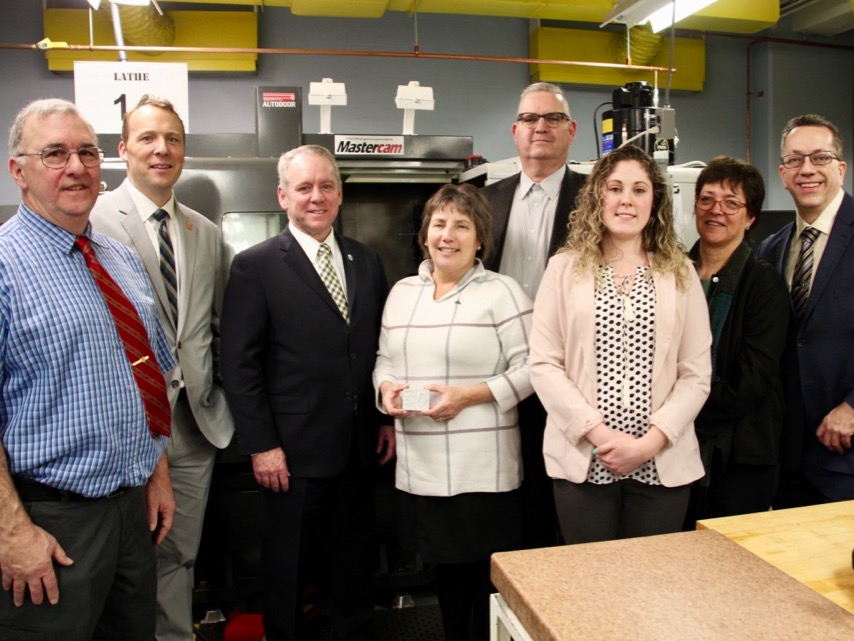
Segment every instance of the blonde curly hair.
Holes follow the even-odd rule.
[[[589,271],[595,274],[603,259],[603,241],[607,231],[602,221],[602,213],[606,182],[620,162],[636,161],[642,166],[653,186],[653,202],[650,220],[642,232],[643,249],[651,254],[651,266],[653,271],[674,275],[678,288],[684,291],[687,286],[690,272],[685,259],[685,251],[677,237],[674,222],[671,188],[656,162],[644,151],[633,145],[627,145],[609,153],[598,161],[578,197],[576,207],[570,214],[570,230],[566,241],[560,252],[571,251],[580,255],[575,269],[579,274]]]

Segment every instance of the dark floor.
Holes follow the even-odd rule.
[[[375,614],[374,628],[379,641],[444,641],[438,604],[424,604],[411,607],[388,609],[378,609]],[[308,625],[306,641],[334,641],[331,626],[326,618],[320,618]],[[198,641],[222,641],[224,637],[225,623],[214,625],[204,625],[197,637]]]

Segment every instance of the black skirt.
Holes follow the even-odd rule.
[[[398,490],[398,506],[402,545],[409,553],[418,552],[426,563],[460,563],[476,561],[487,558],[494,552],[519,549],[521,542],[521,503],[519,490],[496,493],[466,493],[448,497],[418,496]]]

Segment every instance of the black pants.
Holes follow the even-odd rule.
[[[372,479],[366,471],[360,470],[353,455],[347,469],[336,477],[319,479],[291,477],[289,491],[276,493],[264,489],[265,515],[263,554],[265,595],[263,610],[265,632],[267,641],[296,641],[302,637],[302,594],[308,577],[316,577],[329,603],[336,639],[346,641],[370,638],[370,626],[373,614],[373,575],[376,563],[374,532],[374,495]]]
[[[567,544],[586,543],[677,532],[681,530],[686,513],[690,492],[690,485],[671,488],[659,485],[649,485],[630,479],[599,485],[591,483],[574,483],[557,478],[554,482],[555,503],[562,534]]]
[[[518,409],[524,477],[520,488],[522,497],[522,536],[521,549],[529,549],[553,546],[559,544],[559,532],[552,490],[553,482],[546,472],[543,451],[543,440],[547,414],[537,395],[532,395],[519,404]]]
[[[55,538],[74,562],[70,567],[54,565],[59,585],[59,604],[33,605],[27,595],[24,607],[14,607],[11,592],[0,591],[0,640],[11,641],[37,639],[45,641],[151,641],[154,636],[156,579],[154,548],[148,526],[144,489],[140,487],[129,490],[114,498],[77,501],[42,500],[24,503],[32,521]]]
[[[730,463],[724,468],[720,454],[716,452],[707,486],[697,483],[692,487],[690,503],[685,525],[686,530],[694,529],[697,520],[767,511],[771,507],[778,484],[778,465],[745,465]]]
[[[469,641],[472,624],[475,634],[474,641],[489,641],[489,595],[493,591],[489,576],[489,558],[473,562],[449,564],[437,564],[437,595],[442,617],[445,641]]]

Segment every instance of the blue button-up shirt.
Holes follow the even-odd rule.
[[[167,445],[165,437],[151,438],[142,400],[111,314],[80,252],[74,248],[75,236],[21,205],[16,215],[0,228],[0,437],[7,453],[9,472],[50,486],[91,496],[102,496],[122,486],[140,486],[147,480]],[[137,309],[162,372],[174,368],[175,360],[159,321],[148,277],[137,257],[124,245],[87,227],[97,258]]]

